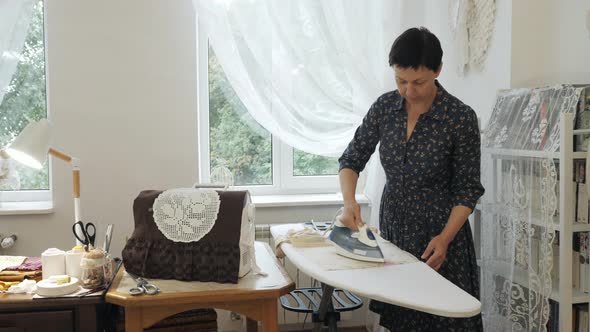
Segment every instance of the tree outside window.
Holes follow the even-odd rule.
[[[0,147],[4,147],[13,140],[30,121],[48,117],[47,116],[44,38],[44,16],[43,1],[39,1],[34,7],[33,15],[23,49],[14,75],[0,104]],[[48,168],[46,164],[42,170],[35,170],[17,164],[17,170],[20,176],[21,190],[49,190]],[[8,188],[0,188],[2,190]]]
[[[216,57],[213,49],[209,46],[208,63],[209,107],[209,157],[211,170],[220,167],[226,167],[233,175],[235,185],[245,186],[258,185],[273,185],[273,165],[280,163],[277,156],[273,156],[273,137],[253,119],[234,91]],[[338,165],[337,158],[330,158],[311,154],[285,146],[293,150],[292,165],[292,177],[302,177],[336,175],[338,171]]]

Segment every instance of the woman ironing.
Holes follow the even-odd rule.
[[[480,136],[476,114],[471,108],[447,92],[437,80],[442,68],[442,50],[438,38],[425,28],[412,28],[401,34],[394,42],[389,55],[389,63],[394,72],[397,90],[385,93],[374,102],[340,159],[339,179],[344,200],[344,210],[340,220],[354,231],[363,223],[360,208],[354,197],[358,178],[379,142],[380,159],[386,175],[386,182],[381,202],[379,224],[382,237],[424,261],[443,276],[473,296],[479,299],[479,279],[471,230],[466,221],[484,190],[480,182]],[[452,318],[437,316],[373,300],[369,309],[381,315],[380,324],[393,331],[483,331],[480,315],[469,318]]]

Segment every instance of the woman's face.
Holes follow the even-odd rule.
[[[420,67],[416,70],[412,68],[404,68],[394,65],[395,78],[398,89],[401,95],[411,104],[419,104],[431,102],[436,90],[435,80],[439,75],[442,68],[442,63],[438,70],[435,72],[423,66]]]

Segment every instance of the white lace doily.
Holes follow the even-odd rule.
[[[211,231],[216,221],[220,205],[219,195],[215,190],[209,189],[178,188],[165,191],[160,194],[156,199],[153,206],[154,220],[159,230],[169,239],[176,242],[193,242],[199,240]]]
[[[474,69],[481,71],[485,62],[493,33],[495,18],[495,0],[474,0],[467,21],[467,25],[469,36],[469,66]]]
[[[451,0],[449,3],[449,22],[451,31],[457,52],[457,71],[461,75],[469,69],[481,71],[484,66],[494,29],[496,8],[495,4],[495,0]]]

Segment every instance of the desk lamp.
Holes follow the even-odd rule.
[[[80,210],[80,175],[79,160],[49,147],[50,131],[50,125],[46,118],[29,123],[10,145],[5,150],[8,155],[13,159],[27,166],[37,169],[41,169],[48,153],[56,158],[72,164],[73,174],[74,206],[74,222],[81,221]]]

